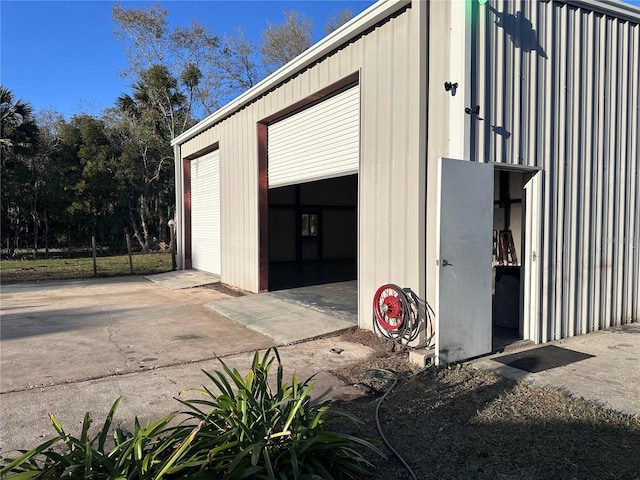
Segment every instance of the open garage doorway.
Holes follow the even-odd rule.
[[[279,295],[291,295],[288,299],[310,306],[324,304],[341,311],[357,322],[357,293],[358,177],[360,154],[360,103],[359,72],[355,73],[258,122],[259,165],[260,245],[260,291],[269,291]]]
[[[356,281],[357,237],[357,174],[340,177],[268,189],[268,287],[270,291],[342,282]]]

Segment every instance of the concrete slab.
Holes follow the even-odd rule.
[[[273,339],[276,345],[289,345],[310,339],[336,334],[355,327],[354,323],[348,322],[292,302],[280,299],[268,294],[257,294],[209,303],[205,306],[215,312],[222,315],[243,326]]]
[[[282,290],[270,292],[267,295],[299,305],[357,325],[358,321],[358,306],[357,281],[347,281]]]
[[[191,288],[207,285],[220,282],[220,277],[209,273],[193,270],[180,270],[146,276],[145,278],[151,281],[159,284],[169,289],[175,290]]]
[[[49,386],[18,390],[1,394],[0,411],[0,455],[19,449],[31,448],[56,435],[47,417],[50,412],[55,415],[67,432],[73,435],[79,435],[85,413],[90,412],[94,421],[93,433],[99,428],[112,404],[119,397],[123,397],[114,420],[114,426],[133,430],[133,419],[137,417],[141,424],[158,419],[174,411],[183,411],[182,406],[174,399],[194,397],[189,393],[180,391],[205,385],[214,392],[216,388],[201,370],[212,372],[221,368],[216,358],[171,366],[162,366],[152,369]],[[343,383],[326,371],[332,368],[337,368],[357,362],[373,354],[371,348],[334,338],[328,338],[279,348],[284,369],[285,381],[291,383],[291,375],[295,372],[300,382],[315,374],[313,381],[315,386],[311,393],[314,401],[353,398],[361,394],[356,389]],[[223,361],[245,375],[255,352],[249,351],[240,354],[224,356]],[[338,355],[330,351],[336,348],[344,350]]]
[[[513,354],[514,350],[484,357],[468,362],[472,367],[492,371],[502,376],[526,381],[538,385],[558,389],[573,396],[594,402],[606,408],[629,414],[640,416],[640,340],[640,322],[545,344],[552,345],[592,355],[594,357],[536,373],[531,373],[499,363],[496,359],[506,355]],[[516,351],[542,347],[541,344]]]
[[[237,323],[205,306],[214,303],[233,302],[231,295],[209,288],[199,288],[194,284],[203,280],[209,285],[211,277],[207,275],[182,275],[172,272],[159,282],[152,282],[140,276],[90,280],[54,281],[26,284],[4,285],[0,287],[0,346],[0,455],[14,449],[31,448],[54,434],[47,415],[50,411],[72,432],[78,432],[85,413],[91,412],[97,426],[117,397],[123,396],[117,422],[130,429],[135,415],[143,422],[159,418],[180,407],[174,398],[182,389],[196,387],[208,380],[201,371],[219,369],[218,356],[242,372],[248,369],[254,352],[278,345],[286,374],[290,377],[294,370],[301,380],[315,374],[316,387],[312,393],[314,399],[341,398],[360,394],[328,373],[330,369],[361,360],[374,353],[372,349],[331,337],[287,347],[279,346],[292,341],[290,337],[282,338],[279,329],[287,322],[272,322],[275,332],[265,335]],[[284,301],[258,295],[247,296],[257,317],[265,310],[277,319],[285,318],[298,339],[321,336],[329,330],[312,328],[306,322],[328,322],[331,333],[352,325]],[[335,348],[343,351],[340,355],[331,352]]]
[[[69,383],[202,360],[272,346],[274,341],[205,308],[204,304],[230,296],[207,288],[194,288],[182,290],[169,290],[138,276],[121,278],[2,286],[0,310],[2,321],[0,328],[2,375],[0,379],[0,392],[8,392],[37,387]]]

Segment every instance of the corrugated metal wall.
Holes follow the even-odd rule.
[[[528,207],[539,211],[538,239],[539,284],[535,286],[539,294],[529,314],[534,312],[532,339],[543,342],[640,320],[640,145],[640,28],[638,21],[592,10],[586,4],[551,1],[510,1],[491,1],[485,6],[477,6],[476,62],[474,66],[475,94],[481,109],[474,131],[475,158],[480,161],[540,167],[540,197]]]
[[[386,24],[372,35],[367,35],[362,43],[362,101],[362,135],[359,183],[359,262],[358,269],[360,306],[359,311],[360,325],[372,328],[372,299],[378,287],[386,283],[392,283],[413,288],[422,295],[420,289],[424,267],[420,253],[425,220],[424,205],[424,159],[420,154],[419,143],[425,133],[418,119],[424,106],[420,104],[421,79],[418,73],[420,54],[419,31],[417,24],[419,6],[414,4],[411,9]]]
[[[382,23],[279,86],[225,120],[182,144],[180,155],[182,159],[219,141],[222,204],[221,211],[222,281],[250,291],[257,291],[259,283],[258,153],[257,122],[360,70],[361,110],[359,188],[358,270],[360,317],[363,326],[371,326],[371,299],[379,284],[393,282],[418,289],[424,269],[419,254],[424,224],[424,166],[419,154],[420,134],[418,122],[421,107],[415,100],[420,98],[418,24],[412,17],[413,8],[408,8]]]

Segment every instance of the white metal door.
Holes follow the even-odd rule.
[[[268,126],[268,178],[269,188],[291,185],[357,173],[359,165],[360,113],[360,95],[359,86],[354,86],[323,101],[275,123]]]
[[[525,225],[524,248],[522,259],[522,268],[523,312],[523,338],[535,341],[537,343],[541,342],[540,329],[540,289],[539,282],[540,262],[539,258],[540,252],[540,228],[542,205],[541,200],[542,174],[538,172],[533,172],[531,178],[525,183],[524,190],[525,196],[524,213]]]
[[[440,159],[439,169],[438,196],[440,203],[438,207],[438,267],[436,321],[436,363],[443,364],[464,360],[490,352],[492,347],[492,316],[491,277],[494,165],[450,159]]]
[[[220,194],[219,149],[206,155],[191,161],[191,230],[192,252],[192,268],[218,275],[221,273],[220,226]]]

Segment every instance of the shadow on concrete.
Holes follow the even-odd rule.
[[[98,312],[93,309],[78,308],[74,309],[49,309],[38,312],[19,313],[20,309],[16,307],[17,313],[3,313],[0,328],[0,340],[11,340],[28,337],[61,333],[81,330],[98,326],[105,326],[115,322],[108,317],[126,315],[138,309],[120,309]]]
[[[357,325],[358,311],[357,280],[349,281],[288,289],[270,292],[265,295],[287,301],[297,305],[302,306]]]

